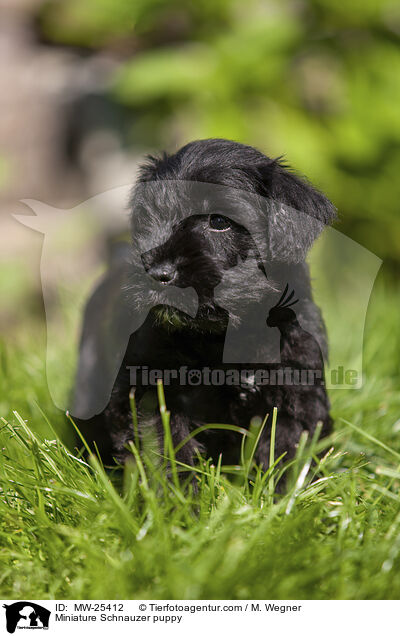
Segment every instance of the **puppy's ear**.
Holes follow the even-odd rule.
[[[258,168],[262,181],[263,194],[268,197],[271,202],[268,218],[268,238],[270,258],[275,261],[296,263],[304,260],[310,247],[326,225],[334,221],[336,217],[336,209],[327,198],[304,179],[295,174],[280,160],[267,162],[264,166]]]

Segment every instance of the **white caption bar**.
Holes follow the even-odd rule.
[[[48,634],[79,634],[92,635],[111,634],[149,634],[162,633],[174,635],[195,629],[198,634],[204,629],[217,633],[223,630],[231,635],[242,634],[247,630],[257,630],[257,634],[308,634],[322,630],[325,636],[337,636],[341,634],[361,633],[365,636],[376,636],[384,627],[398,624],[400,601],[283,601],[263,600],[241,601],[214,600],[204,601],[149,601],[145,600],[131,601],[89,601],[75,600],[57,601],[5,600],[0,602],[0,633],[21,636],[31,636],[30,630]]]

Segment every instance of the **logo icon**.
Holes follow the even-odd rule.
[[[49,620],[51,612],[47,609],[37,604],[30,601],[20,601],[10,604],[4,604],[3,606],[6,611],[6,626],[8,633],[13,634],[17,628],[20,629],[48,629]]]

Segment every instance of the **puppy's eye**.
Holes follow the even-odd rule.
[[[229,219],[221,215],[217,214],[212,214],[209,218],[209,226],[211,230],[216,231],[225,231],[231,228],[231,223]]]

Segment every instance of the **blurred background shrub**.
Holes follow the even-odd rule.
[[[45,41],[79,48],[85,57],[102,50],[118,60],[107,87],[107,97],[129,109],[129,134],[125,142],[136,148],[173,148],[194,138],[225,137],[255,145],[271,156],[284,155],[295,168],[306,175],[330,196],[340,210],[341,222],[340,229],[398,268],[400,259],[400,47],[400,5],[392,0],[352,0],[345,2],[330,0],[247,0],[203,0],[193,3],[176,0],[85,0],[54,0],[41,7],[38,16],[39,32]]]

